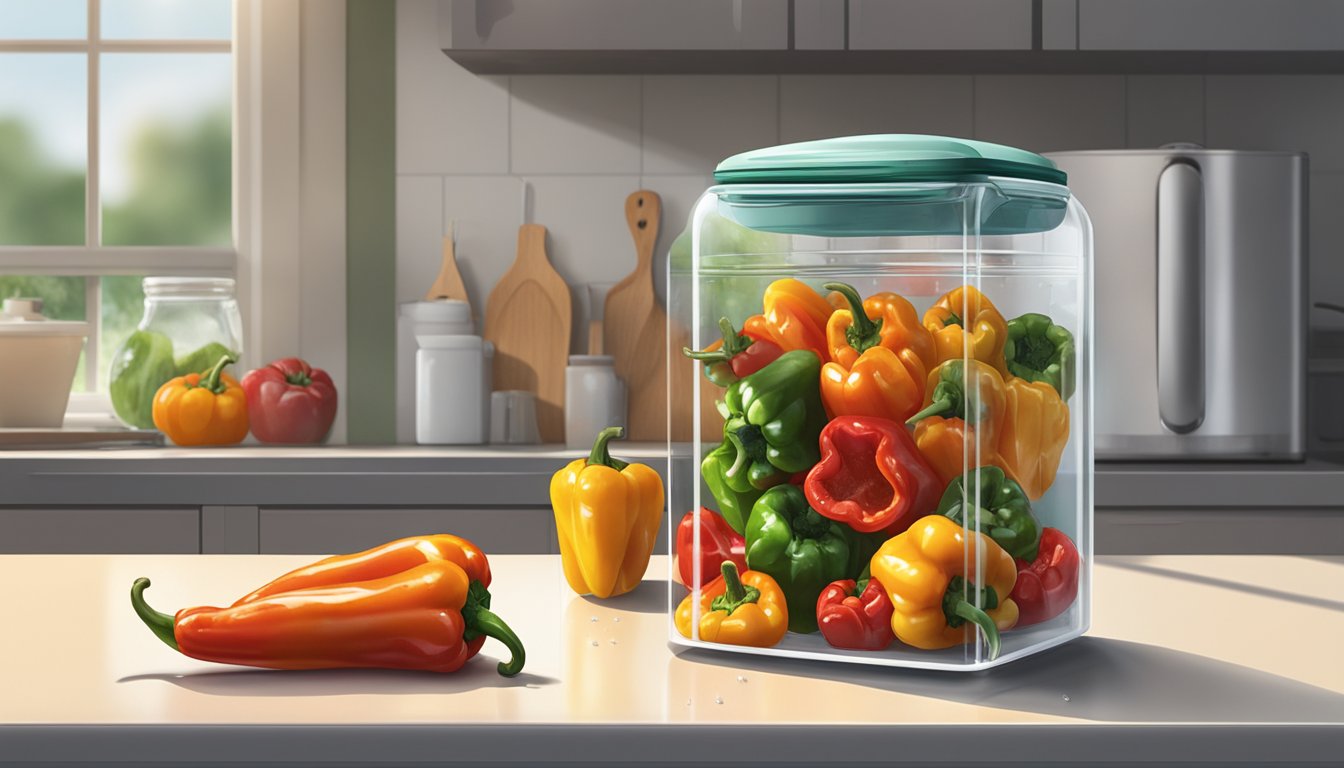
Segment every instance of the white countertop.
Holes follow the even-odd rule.
[[[1134,759],[1256,759],[1280,763],[1344,751],[1344,662],[1337,650],[1344,633],[1344,604],[1334,586],[1344,580],[1344,558],[1245,556],[1098,557],[1090,635],[1051,651],[982,673],[937,673],[668,650],[666,556],[655,557],[644,585],[629,596],[600,603],[569,592],[555,556],[495,556],[492,609],[512,625],[529,650],[525,671],[513,680],[496,676],[492,657],[505,650],[488,640],[481,656],[455,675],[376,671],[275,672],[208,664],[175,654],[145,628],[129,607],[128,588],[135,577],[150,576],[149,603],[165,613],[196,604],[226,604],[259,584],[313,558],[290,556],[11,556],[0,559],[0,582],[6,583],[6,631],[0,634],[0,746],[0,762],[37,751],[46,758],[79,761],[158,755],[171,743],[183,748],[183,760],[342,759],[391,762],[421,759],[449,745],[461,755],[503,760],[578,759],[568,749],[582,749],[591,760],[645,757],[695,760],[697,741],[717,745],[723,759],[822,759],[810,746],[844,733],[853,750],[833,757],[992,760],[1014,743],[1042,745],[1080,761],[1127,754]],[[727,725],[757,741],[756,749],[734,752]],[[937,735],[951,725],[961,726],[951,742]]]

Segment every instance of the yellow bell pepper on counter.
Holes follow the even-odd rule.
[[[886,590],[894,607],[890,626],[899,640],[920,649],[943,649],[968,642],[975,627],[982,631],[989,648],[989,660],[999,656],[1001,631],[1015,626],[1019,615],[1018,607],[1009,597],[1016,582],[1017,570],[1013,557],[988,536],[972,530],[969,542],[961,525],[947,517],[935,514],[918,519],[908,530],[886,541],[870,561],[870,573]],[[983,557],[984,570],[976,567]]]
[[[664,495],[662,480],[656,471],[643,464],[625,462],[610,456],[608,442],[623,435],[621,427],[609,427],[600,432],[588,457],[574,460],[554,475],[550,484],[550,496],[556,523],[564,574],[569,585],[577,593],[604,598],[628,593],[639,585],[646,570],[662,518]]]
[[[1070,422],[1068,407],[1055,388],[1045,381],[1031,381],[1011,376],[1005,383],[1006,414],[1000,429],[997,464],[1014,480],[1020,484],[1032,501],[1040,499],[1053,483],[1069,436]]]

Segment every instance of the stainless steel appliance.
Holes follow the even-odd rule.
[[[1063,152],[1048,154],[1068,175],[1068,184],[1091,213],[1095,243],[1095,452],[1098,459],[1300,459],[1304,453],[1307,201],[1307,157],[1300,153],[1211,150],[1189,145],[1172,145],[1161,149]]]

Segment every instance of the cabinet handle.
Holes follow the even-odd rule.
[[[1182,159],[1166,167],[1159,177],[1157,215],[1157,368],[1159,416],[1165,428],[1177,434],[1191,433],[1200,426],[1205,416],[1203,241],[1203,197],[1201,172],[1197,166]]]

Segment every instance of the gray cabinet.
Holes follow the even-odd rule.
[[[1035,24],[1031,0],[848,0],[848,49],[853,50],[943,50],[947,51],[1032,50]]]
[[[1344,3],[1339,0],[1125,0],[1078,0],[1076,7],[1079,50],[1089,51],[1274,51],[1299,52],[1344,50]],[[1046,7],[1047,16],[1056,10]]]
[[[1336,508],[1297,509],[1284,507],[1269,508],[1215,509],[1165,507],[1102,509],[1095,510],[1094,549],[1097,555],[1204,554],[1344,555],[1344,512]]]
[[[513,554],[546,554],[558,552],[553,515],[549,508],[421,509],[392,508],[388,509],[354,508],[342,509],[290,508],[261,508],[259,519],[259,547],[262,554],[327,554],[359,551],[402,537],[431,533],[452,533],[469,539],[488,553]]]
[[[200,516],[197,508],[109,508],[92,509],[70,508],[0,508],[0,554],[124,554],[176,554],[200,552]]]
[[[789,3],[775,0],[564,0],[441,0],[439,14],[441,47],[450,54],[466,51],[559,51],[764,50],[789,48]]]

